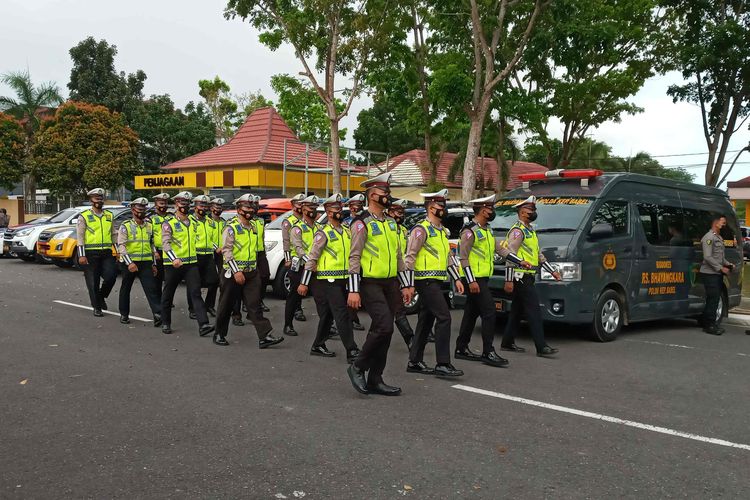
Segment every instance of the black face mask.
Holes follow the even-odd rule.
[[[496,212],[493,210],[491,210],[491,211],[487,218],[488,222],[490,222],[494,220],[496,216]]]
[[[305,216],[311,219],[314,219],[316,214],[316,211],[314,210],[305,210],[304,213]]]
[[[141,220],[145,217],[146,213],[146,210],[140,209],[138,210],[133,210],[132,212],[134,217],[140,220]]]
[[[535,211],[528,213],[528,220],[531,222],[535,222],[533,221],[537,220],[538,215],[536,211]]]
[[[204,208],[196,208],[196,212],[199,217],[204,217],[206,214],[207,210]]]
[[[157,205],[156,204],[155,209],[158,214],[162,214],[166,213],[167,209],[167,207],[166,205],[162,206]]]
[[[447,212],[444,208],[436,208],[434,214],[435,216],[441,220],[441,221],[445,219]]]
[[[177,206],[177,210],[179,210],[179,212],[183,214],[187,214],[189,209],[189,204],[185,203],[183,204],[178,204]]]
[[[99,201],[92,201],[92,206],[97,209],[102,209],[103,205],[103,201]]]
[[[223,211],[224,210],[218,209],[212,209],[211,212],[215,217],[220,217]]]
[[[361,213],[363,209],[364,208],[358,205],[354,205],[356,206],[350,206],[350,211],[353,217]]]
[[[334,212],[332,213],[331,214],[331,218],[334,220],[339,221],[339,222],[343,220],[343,213],[341,212]]]
[[[377,194],[375,202],[386,208],[390,207],[392,203],[393,199],[393,197],[389,194],[387,195],[378,195]]]
[[[251,209],[245,208],[239,208],[237,212],[239,215],[246,219],[252,219],[253,215],[253,211]]]

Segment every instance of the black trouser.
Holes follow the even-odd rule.
[[[482,326],[481,330],[483,345],[483,353],[488,353],[494,350],[493,346],[496,316],[495,304],[489,286],[489,278],[485,277],[476,279],[480,292],[478,293],[466,293],[466,303],[458,337],[456,343],[456,349],[460,350],[468,347],[476,322],[477,318],[481,316],[482,322]],[[464,288],[468,291],[468,283]]]
[[[267,286],[270,281],[270,267],[266,255],[265,250],[257,253],[258,269],[262,281],[261,290],[261,303],[265,298],[266,294]]]
[[[715,274],[699,273],[699,276],[704,286],[706,300],[702,318],[703,327],[708,328],[717,327],[722,319],[717,317],[717,311],[721,298],[721,294],[723,279],[722,274]]]
[[[155,284],[161,295],[161,291],[163,287],[164,277],[164,268],[163,257],[156,260],[157,273],[154,278]],[[158,248],[156,250],[161,257],[162,255],[162,249]]]
[[[382,374],[386,365],[388,351],[394,329],[394,315],[402,299],[397,278],[376,279],[372,278],[363,278],[360,285],[361,302],[366,305],[367,310],[371,318],[371,324],[365,342],[355,363],[357,368],[365,371],[369,370],[368,379],[370,384],[382,381]]]
[[[416,280],[416,290],[419,295],[420,307],[414,340],[410,349],[410,362],[415,363],[422,361],[429,334],[435,323],[435,340],[436,360],[438,364],[447,364],[451,363],[450,352],[450,338],[451,320],[450,311],[442,290],[442,281],[432,279]]]
[[[115,283],[117,273],[116,262],[110,249],[105,250],[90,250],[85,252],[89,263],[83,267],[85,281],[89,294],[91,305],[95,309],[103,307],[103,302],[109,295]]]
[[[178,268],[171,265],[165,266],[165,283],[162,295],[161,307],[162,311],[162,320],[164,325],[171,325],[171,315],[172,311],[171,306],[177,288],[180,282],[184,279],[186,283],[187,291],[191,298],[199,326],[209,323],[204,301],[201,296],[200,279],[200,275],[197,264],[184,264]]]
[[[216,334],[221,337],[227,336],[229,323],[233,308],[239,297],[243,297],[247,306],[249,318],[252,322],[256,330],[259,339],[262,339],[272,331],[272,326],[269,320],[263,317],[260,302],[261,281],[258,270],[244,272],[245,282],[242,286],[237,284],[233,276],[227,277],[223,273],[220,278],[221,291],[217,313],[216,328]]]
[[[507,346],[514,344],[516,335],[520,325],[522,315],[525,311],[525,318],[529,326],[530,331],[538,353],[546,346],[543,329],[542,314],[539,304],[539,299],[534,284],[534,275],[527,273],[522,280],[514,281],[511,310],[502,340],[502,345]]]
[[[299,271],[293,271],[289,269],[288,274],[290,281],[290,291],[287,297],[285,307],[285,321],[284,326],[289,327],[293,326],[293,321],[295,313],[301,306],[302,297],[298,294],[297,289],[300,283],[302,274],[301,267]]]
[[[137,277],[140,281],[142,287],[145,294],[151,310],[154,315],[160,314],[161,310],[160,297],[156,289],[156,284],[154,279],[151,261],[139,261],[134,263],[138,268],[136,272],[130,272],[127,265],[121,263],[121,284],[119,294],[119,310],[121,315],[128,316],[130,312],[130,295],[133,283]]]
[[[216,308],[216,303],[217,294],[219,287],[219,281],[218,277],[224,273],[223,264],[223,255],[220,253],[213,253],[213,263],[216,270],[216,274],[217,278],[215,284],[211,286],[208,286],[205,302],[207,308]]]
[[[331,327],[335,319],[340,339],[348,352],[358,348],[353,337],[352,324],[347,303],[348,292],[346,288],[347,280],[342,279],[331,281],[313,278],[310,283],[319,318],[317,334],[312,346],[315,347],[323,345],[330,334]]]
[[[197,264],[200,276],[200,287],[209,289],[214,286],[218,286],[218,275],[216,271],[213,256],[212,254],[201,254],[197,256]],[[188,292],[187,299],[189,311],[194,311],[191,297]],[[205,300],[203,304],[207,304]]]

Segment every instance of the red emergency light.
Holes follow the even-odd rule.
[[[530,181],[551,179],[564,178],[568,179],[569,178],[586,179],[603,175],[603,171],[598,169],[558,169],[545,172],[530,173],[518,175],[519,180],[527,182]]]

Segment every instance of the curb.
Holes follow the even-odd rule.
[[[750,327],[750,315],[732,314],[730,313],[723,321],[727,324],[732,325],[746,327]]]

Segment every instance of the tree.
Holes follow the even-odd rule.
[[[13,189],[15,185],[22,180],[24,172],[24,163],[26,144],[26,136],[23,128],[20,123],[11,116],[0,112],[0,185],[8,190]]]
[[[191,101],[185,108],[185,112],[175,108],[170,95],[153,95],[134,110],[130,125],[139,136],[140,144],[140,156],[146,172],[156,172],[160,167],[194,154],[212,148],[215,144],[215,132],[214,125],[203,104],[194,105]]]
[[[634,156],[622,159],[622,163],[625,170],[632,173],[638,173],[660,177],[678,181],[693,182],[695,176],[683,168],[668,168],[662,165],[655,159],[645,152],[639,152]]]
[[[230,88],[228,84],[217,76],[212,80],[200,80],[198,83],[200,89],[199,93],[204,99],[215,128],[215,132],[216,144],[220,145],[226,143],[233,134],[233,126],[232,122],[238,108],[238,104],[231,99]]]
[[[83,198],[88,188],[99,187],[115,190],[141,172],[138,157],[138,136],[124,124],[121,115],[101,106],[69,101],[57,109],[54,118],[44,122],[31,149],[30,165],[38,176],[42,185],[56,195],[73,194]]]
[[[622,115],[638,113],[643,110],[627,100],[642,87],[646,79],[652,75],[655,57],[653,38],[660,19],[654,0],[625,0],[614,2],[607,0],[555,0],[540,18],[538,28],[530,39],[523,61],[514,71],[510,83],[523,105],[519,109],[523,114],[512,117],[523,123],[526,129],[536,135],[548,153],[548,168],[563,167],[569,164],[589,130],[609,121],[619,122]],[[563,127],[559,158],[553,163],[555,145],[548,134],[548,125],[552,117],[558,118]]]
[[[277,110],[287,123],[297,134],[301,141],[308,142],[330,143],[330,126],[325,107],[319,98],[316,91],[308,84],[301,80],[285,74],[272,75],[271,82],[271,87],[278,96]],[[344,105],[340,100],[336,99],[337,110],[342,111]],[[347,129],[339,130],[339,138],[344,139]]]
[[[394,29],[389,19],[391,4],[386,0],[321,0],[314,2],[295,0],[280,2],[273,0],[229,0],[225,12],[226,19],[238,17],[244,20],[249,19],[254,28],[260,31],[259,40],[272,50],[277,50],[283,42],[290,44],[303,67],[301,75],[307,78],[323,104],[329,121],[331,151],[333,170],[333,192],[341,192],[340,138],[339,122],[348,112],[354,99],[360,94],[361,83],[373,53],[389,49],[389,33]],[[351,85],[346,87],[336,80],[336,74],[349,77]],[[337,107],[337,92],[342,92],[346,99],[343,109]]]
[[[255,92],[248,92],[234,95],[233,99],[237,103],[238,111],[235,116],[233,124],[235,130],[244,123],[245,119],[256,110],[260,108],[269,107],[273,106],[273,102],[263,96],[259,90]]]
[[[4,74],[0,79],[5,84],[9,86],[16,93],[16,97],[5,96],[0,98],[0,111],[3,111],[22,122],[27,137],[26,146],[30,148],[34,135],[39,127],[42,118],[50,113],[50,108],[58,106],[63,100],[58,87],[54,82],[43,83],[38,88],[34,85],[27,70],[26,72],[13,72]],[[36,200],[36,179],[33,174],[26,169],[24,197],[32,202]]]
[[[362,110],[358,115],[358,125],[353,135],[356,148],[369,150],[386,152],[397,155],[413,149],[424,147],[423,141],[409,126],[406,114],[407,109],[396,102],[399,95],[388,94],[377,97],[371,108]]]
[[[668,55],[666,69],[678,69],[689,83],[671,86],[667,92],[674,100],[694,103],[700,106],[702,127],[708,153],[704,179],[707,186],[718,185],[730,142],[734,133],[739,130],[750,112],[750,2],[742,0],[716,2],[709,0],[663,0],[659,3],[668,9],[668,20],[662,41],[666,44]]]
[[[88,37],[69,50],[73,65],[68,86],[72,100],[102,105],[113,111],[124,113],[129,119],[131,111],[143,100],[143,90],[146,74],[141,70],[128,74],[121,72],[116,72],[114,61],[117,54],[117,47],[103,39],[97,42],[93,37]]]

